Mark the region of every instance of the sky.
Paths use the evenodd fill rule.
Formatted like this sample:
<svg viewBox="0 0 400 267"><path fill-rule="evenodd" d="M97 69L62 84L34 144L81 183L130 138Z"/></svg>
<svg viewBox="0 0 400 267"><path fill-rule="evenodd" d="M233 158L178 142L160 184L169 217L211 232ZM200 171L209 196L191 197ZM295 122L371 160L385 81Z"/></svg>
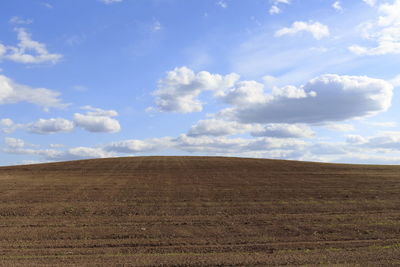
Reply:
<svg viewBox="0 0 400 267"><path fill-rule="evenodd" d="M400 164L400 97L398 92L400 84L400 0L364 0L344 1L322 0L25 0L6 0L0 2L0 165L9 165L110 157L156 155L229 156L283 159L324 162L390 164Z"/></svg>

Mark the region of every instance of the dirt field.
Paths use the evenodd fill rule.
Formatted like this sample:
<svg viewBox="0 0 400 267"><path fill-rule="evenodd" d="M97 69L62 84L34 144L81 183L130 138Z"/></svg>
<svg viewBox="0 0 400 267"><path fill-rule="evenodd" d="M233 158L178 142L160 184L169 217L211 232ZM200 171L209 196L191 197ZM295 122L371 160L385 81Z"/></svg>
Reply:
<svg viewBox="0 0 400 267"><path fill-rule="evenodd" d="M89 266L239 266L247 265L278 266L400 266L400 166L374 166L323 164L273 160L208 157L136 157L93 160L0 168L0 262L2 266L48 265Z"/></svg>

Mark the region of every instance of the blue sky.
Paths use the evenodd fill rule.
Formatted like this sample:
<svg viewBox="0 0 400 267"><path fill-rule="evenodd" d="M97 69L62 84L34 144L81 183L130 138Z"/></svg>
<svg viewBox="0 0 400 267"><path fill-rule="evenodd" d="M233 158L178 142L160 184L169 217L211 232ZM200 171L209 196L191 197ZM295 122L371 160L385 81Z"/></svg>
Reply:
<svg viewBox="0 0 400 267"><path fill-rule="evenodd" d="M364 0L344 1L322 0L86 0L15 0L0 2L0 165L7 165L92 158L149 155L212 155L275 158L331 162L400 164L399 96L397 92L400 85L400 0Z"/></svg>

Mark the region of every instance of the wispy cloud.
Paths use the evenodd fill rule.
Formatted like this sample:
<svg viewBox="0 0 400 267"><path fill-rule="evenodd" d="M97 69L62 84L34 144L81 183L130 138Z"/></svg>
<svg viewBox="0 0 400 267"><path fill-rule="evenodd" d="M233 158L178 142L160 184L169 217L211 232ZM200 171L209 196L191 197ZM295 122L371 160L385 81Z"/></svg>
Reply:
<svg viewBox="0 0 400 267"><path fill-rule="evenodd" d="M223 0L219 0L218 2L217 0L217 5L223 8L227 8L228 6L227 2Z"/></svg>
<svg viewBox="0 0 400 267"><path fill-rule="evenodd" d="M283 11L282 10L280 6L281 4L285 4L287 5L291 4L291 0L273 0L273 2L269 10L269 14L273 15L278 14L279 14Z"/></svg>
<svg viewBox="0 0 400 267"><path fill-rule="evenodd" d="M124 0L99 0L102 2L106 4L111 4L121 2Z"/></svg>
<svg viewBox="0 0 400 267"><path fill-rule="evenodd" d="M364 1L367 5L371 6L374 6L376 4L376 0L363 0L363 3Z"/></svg>
<svg viewBox="0 0 400 267"><path fill-rule="evenodd" d="M16 25L21 24L29 24L33 23L33 20L29 19L24 19L20 17L16 16L12 17L9 21L9 23Z"/></svg>

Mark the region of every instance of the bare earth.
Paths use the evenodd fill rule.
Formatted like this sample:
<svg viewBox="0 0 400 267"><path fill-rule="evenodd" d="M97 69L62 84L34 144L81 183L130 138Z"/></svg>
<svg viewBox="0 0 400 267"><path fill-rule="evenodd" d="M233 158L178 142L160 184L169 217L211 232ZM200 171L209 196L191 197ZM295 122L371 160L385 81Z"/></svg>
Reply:
<svg viewBox="0 0 400 267"><path fill-rule="evenodd" d="M323 164L276 160L209 157L135 157L92 160L0 168L0 265L5 266L64 266L241 266L245 265L276 266L400 266L400 166L386 166Z"/></svg>

